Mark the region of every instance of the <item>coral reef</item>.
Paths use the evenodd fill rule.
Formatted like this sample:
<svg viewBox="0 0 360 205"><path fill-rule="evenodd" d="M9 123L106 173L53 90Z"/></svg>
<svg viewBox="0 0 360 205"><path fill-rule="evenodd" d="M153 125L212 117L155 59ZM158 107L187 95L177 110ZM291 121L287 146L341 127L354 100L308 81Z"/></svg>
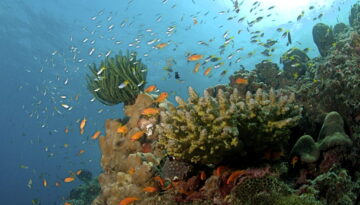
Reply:
<svg viewBox="0 0 360 205"><path fill-rule="evenodd" d="M303 51L299 49L295 48L291 48L281 56L280 61L283 65L283 70L284 79L295 80L300 77L304 75L307 69L307 65L309 60L310 60L306 53ZM291 83L287 83L288 85Z"/></svg>
<svg viewBox="0 0 360 205"><path fill-rule="evenodd" d="M302 193L307 193L313 195L318 199L325 202L329 205L343 205L354 204L360 192L360 185L359 181L353 182L346 169L334 169L336 170L331 170L325 173L318 176L307 185L302 186L300 189Z"/></svg>
<svg viewBox="0 0 360 205"><path fill-rule="evenodd" d="M290 128L296 125L300 117L301 108L294 103L294 95L290 96L281 96L276 94L274 90L270 90L269 94L259 89L254 96L249 91L244 98L239 96L237 89L230 93L219 90L217 94L216 98L211 97L207 91L204 92L204 97L200 97L190 86L188 104L179 97L175 97L179 105L176 107L170 105L168 110L161 112L161 122L158 126L159 134L159 143L163 145L166 149L167 153L171 156L196 163L209 164L217 164L230 155L241 157L245 156L250 153L256 154L262 156L267 150L280 151L287 142L289 138Z"/></svg>
<svg viewBox="0 0 360 205"><path fill-rule="evenodd" d="M141 113L141 111L152 104L150 99L142 95L136 100L136 104L131 106L132 112L133 114L127 124L123 125L128 127L128 131L118 132L118 127L123 126L118 120L107 120L105 124L106 132L106 136L99 137L99 144L101 152L102 152L101 163L103 170L99 177L99 181L101 188L101 194L91 203L94 205L106 204L111 205L117 205L123 199L127 197L136 197L140 199L145 198L145 196L151 196L152 194L144 191L143 188L149 186L156 186L155 182L152 178L157 169L157 167L160 163L160 158L147 150L148 149L152 150L151 144L153 139L155 138L156 132L151 131L148 129L153 129L158 120L153 118L153 122L148 116L141 116L135 113ZM135 141L131 139L131 136L140 131L144 132L146 136ZM145 120L146 121L154 124L151 128L142 126ZM144 145L148 146L150 143L150 147L144 150ZM134 122L135 126L130 127L130 123Z"/></svg>
<svg viewBox="0 0 360 205"><path fill-rule="evenodd" d="M349 20L350 26L356 29L357 31L360 27L360 5L358 4L354 4L351 9L351 12L349 16Z"/></svg>
<svg viewBox="0 0 360 205"><path fill-rule="evenodd" d="M321 23L319 23L314 26L312 31L313 39L320 53L323 57L328 55L330 49L335 41L333 34L332 28L331 28L325 24Z"/></svg>
<svg viewBox="0 0 360 205"><path fill-rule="evenodd" d="M67 202L73 205L84 205L91 204L92 201L97 197L100 192L100 186L97 179L94 179L90 180L85 182L87 183L82 184L79 186L71 190L70 193L69 200L68 198Z"/></svg>
<svg viewBox="0 0 360 205"><path fill-rule="evenodd" d="M83 168L79 174L77 174L77 176L78 178L85 183L87 183L91 181L92 179L92 173L88 170L84 169Z"/></svg>
<svg viewBox="0 0 360 205"><path fill-rule="evenodd" d="M121 103L124 103L125 105L132 104L139 93L143 90L145 83L147 71L147 67L141 63L141 60L136 59L136 53L132 53L125 56L123 56L120 54L113 57L108 57L100 63L98 67L94 64L90 66L91 74L87 75L88 89L94 96L98 100L102 103L106 105L113 105Z"/></svg>
<svg viewBox="0 0 360 205"><path fill-rule="evenodd" d="M297 98L304 108L304 115L310 122L320 124L322 120L328 112L335 111L339 113L345 118L345 122L352 127L356 122L356 117L360 115L360 93L359 91L360 81L356 79L360 79L360 73L359 69L356 69L360 62L359 58L360 52L360 47L359 34L352 32L348 32L347 35L342 35L342 38L337 40L334 46L330 50L327 56L316 62L307 70L306 78L300 79L296 84L296 93Z"/></svg>

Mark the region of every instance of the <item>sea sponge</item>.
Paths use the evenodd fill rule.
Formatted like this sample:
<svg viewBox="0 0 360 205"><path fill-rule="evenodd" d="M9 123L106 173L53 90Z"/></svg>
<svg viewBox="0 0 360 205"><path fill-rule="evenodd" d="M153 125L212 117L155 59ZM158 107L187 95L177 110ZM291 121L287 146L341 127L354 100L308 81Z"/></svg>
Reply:
<svg viewBox="0 0 360 205"><path fill-rule="evenodd" d="M153 193L147 193L143 191L143 188L147 186L153 186L154 182L152 179L156 169L160 162L160 158L156 157L151 153L142 153L142 146L140 141L133 141L129 138L133 133L140 130L137 126L131 129L126 133L117 133L117 128L121 125L119 121L115 120L107 120L105 125L106 131L106 136L101 136L99 139L99 143L102 154L101 161L101 165L104 171L99 176L99 183L101 187L101 194L93 201L92 205L100 204L117 205L123 199L127 197L132 197L143 198L148 195L155 194Z"/></svg>
<svg viewBox="0 0 360 205"><path fill-rule="evenodd" d="M98 69L95 64L90 65L91 74L87 75L88 89L94 96L98 100L102 103L106 105L115 105L123 102L125 105L132 104L135 100L136 96L143 90L145 83L147 71L147 67L142 63L140 59L136 59L136 53L127 54L126 57L120 54L113 57L108 57L99 64ZM118 86L123 85L120 87Z"/></svg>
<svg viewBox="0 0 360 205"><path fill-rule="evenodd" d="M346 134L344 130L344 122L342 118L339 113L335 112L329 112L326 116L318 137L318 141L316 143L311 136L307 135L300 137L295 144L289 156L299 156L301 161L305 163L311 163L316 162L319 158L321 153L325 152L336 147L341 147L341 150L345 151L352 145L352 141Z"/></svg>
<svg viewBox="0 0 360 205"><path fill-rule="evenodd" d="M266 150L280 151L287 142L289 137L290 128L296 125L300 117L301 108L294 103L294 95L286 96L277 95L272 88L268 94L259 88L254 96L248 91L245 98L241 97L235 88L232 93L225 92L219 89L214 99L205 89L203 97L199 97L197 93L189 86L189 96L188 103L179 97L176 97L177 107L170 105L168 109L160 113L161 117L161 122L157 127L159 131L159 143L165 147L168 155L178 158L196 163L209 164L215 164L219 163L227 157L231 155L234 157L244 156L248 153L255 153L262 156Z"/></svg>
<svg viewBox="0 0 360 205"><path fill-rule="evenodd" d="M344 122L340 114L336 112L331 112L326 115L326 116L322 127L320 131L318 139L320 144L319 145L319 149L322 150L326 150L332 147L337 146L346 146L350 147L352 144L352 140L346 134L344 130Z"/></svg>
<svg viewBox="0 0 360 205"><path fill-rule="evenodd" d="M307 163L311 163L315 162L319 159L320 153L318 146L315 142L313 138L309 135L305 135L301 137L297 140L297 141L290 153L290 156L299 156L300 160L303 162Z"/></svg>

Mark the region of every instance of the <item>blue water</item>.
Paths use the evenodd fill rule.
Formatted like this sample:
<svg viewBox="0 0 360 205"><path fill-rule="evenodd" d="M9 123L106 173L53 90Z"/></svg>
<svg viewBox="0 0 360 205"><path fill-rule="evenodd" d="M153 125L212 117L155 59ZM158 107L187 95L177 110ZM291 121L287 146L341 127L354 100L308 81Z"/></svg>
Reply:
<svg viewBox="0 0 360 205"><path fill-rule="evenodd" d="M348 23L348 14L352 4L357 1L335 1L328 6L324 6L310 11L306 9L305 15L301 21L297 22L295 17L284 20L285 16L281 16L276 9L269 11L265 9L256 15L248 13L249 7L243 6L238 14L232 11L231 1L211 0L168 0L164 4L163 0L116 0L100 1L28 0L24 1L2 0L0 4L0 80L1 96L0 108L1 141L0 154L1 158L0 191L1 204L32 204L32 199L37 198L44 204L63 204L71 189L81 184L80 180L57 187L53 184L68 177L70 173L80 169L90 169L95 176L101 172L99 151L97 142L89 138L97 130L104 132L104 119L123 117L122 105L112 106L105 106L96 101L90 101L93 97L86 88L86 76L88 63L98 63L109 50L112 56L119 51L136 51L148 68L147 85L156 84L159 89L170 93L170 100L173 101L175 95L186 97L187 86L191 86L201 93L205 88L221 83L227 83L230 75L242 65L250 70L263 59L271 59L278 64L280 55L290 48L286 46L287 39L282 39L276 28L281 27L290 30L293 40L293 46L301 48L312 48L308 54L311 58L319 55L311 36L312 26L320 21L311 19L323 12L322 22L332 25L338 22ZM272 38L279 41L273 56L267 57L260 54L263 49L249 42L250 35L246 30L246 20L250 21L261 15L265 16L270 13L274 14L251 29L251 31L259 30L265 33L264 39ZM197 74L192 73L195 63L186 61L186 53L197 53L205 56L214 55L222 57L223 67L212 71L210 76L203 76L204 68ZM163 69L168 58L173 58L176 62L172 69L180 74L181 82L174 79L174 73L170 73L170 78ZM229 37L234 35L234 41L225 51L224 55L219 55L219 48L224 42L223 34L229 30ZM146 43L156 38L163 42L170 42L167 47L157 50ZM78 122L85 117L89 120L84 135L79 135ZM170 26L176 26L173 34L169 36L165 33ZM236 23L241 16L248 16L244 23ZM211 46L199 45L197 41L207 41ZM70 105L72 110L61 108L62 103ZM254 57L248 57L247 52L255 51ZM138 38L140 42L133 46L128 46ZM225 76L219 76L224 69L229 70ZM296 9L297 14L310 5ZM47 188L42 185L44 178L48 183ZM79 150L85 150L84 154L77 156ZM89 55L91 48L95 48L94 54ZM30 179L33 183L31 188L27 186ZM236 16L235 20L226 20L231 16ZM240 63L235 63L237 57L241 57ZM234 51L239 48L245 48L238 53ZM230 60L226 59L231 54L235 56ZM243 29L240 35L236 34L239 29ZM194 24L194 17L199 23ZM68 127L69 133L63 132ZM59 97L66 96L66 100ZM98 58L100 52L103 56Z"/></svg>

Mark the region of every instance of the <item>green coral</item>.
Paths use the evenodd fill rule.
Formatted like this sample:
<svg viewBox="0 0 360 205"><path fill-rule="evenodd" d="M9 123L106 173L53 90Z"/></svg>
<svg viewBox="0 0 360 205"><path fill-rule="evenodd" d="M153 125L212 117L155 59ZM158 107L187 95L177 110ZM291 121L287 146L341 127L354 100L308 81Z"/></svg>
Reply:
<svg viewBox="0 0 360 205"><path fill-rule="evenodd" d="M326 116L323 124L319 134L318 140L316 143L311 136L305 135L299 138L295 144L289 156L299 156L301 161L307 163L312 163L317 161L320 156L320 152L328 150L333 147L337 146L350 147L353 143L351 139L347 136L344 130L344 122L340 114L336 112L329 112Z"/></svg>
<svg viewBox="0 0 360 205"><path fill-rule="evenodd" d="M91 73L90 75L87 75L88 89L99 101L106 105L113 105L118 104L122 102L126 105L131 104L135 101L136 96L144 89L147 71L147 67L143 64L142 64L140 59L136 59L136 53L129 53L125 56L120 55L115 55L115 57L108 57L100 63L98 67L94 64L89 66ZM118 86L124 83L128 83L125 87L121 88Z"/></svg>
<svg viewBox="0 0 360 205"><path fill-rule="evenodd" d="M260 205L289 205L287 204L296 205L321 205L325 204L317 200L316 200L314 196L310 194L298 195L294 194L294 190L289 187L283 183L279 181L279 179L273 176L267 176L259 178L247 178L241 183L235 186L230 195L230 204L234 204L253 205L253 204Z"/></svg>
<svg viewBox="0 0 360 205"><path fill-rule="evenodd" d="M245 156L249 153L255 153L261 156L269 149L277 151L281 150L286 144L289 138L290 128L296 125L300 117L301 108L294 103L294 96L277 96L274 90L270 90L269 94L259 89L254 96L248 91L245 98L240 96L237 89L230 93L218 90L216 97L212 97L207 91L204 91L204 97L200 97L190 86L188 103L179 97L175 97L178 104L178 106L169 105L167 111L161 111L161 122L158 126L159 134L159 143L163 145L169 155L196 163L209 164L218 164L229 155L236 156Z"/></svg>
<svg viewBox="0 0 360 205"><path fill-rule="evenodd" d="M352 202L356 201L358 195L360 190L360 186L359 181L353 182L347 170L343 169L338 169L336 170L332 170L328 172L318 176L308 185L302 188L309 194L313 194L318 199L326 201L326 204L333 205L346 205L355 204Z"/></svg>

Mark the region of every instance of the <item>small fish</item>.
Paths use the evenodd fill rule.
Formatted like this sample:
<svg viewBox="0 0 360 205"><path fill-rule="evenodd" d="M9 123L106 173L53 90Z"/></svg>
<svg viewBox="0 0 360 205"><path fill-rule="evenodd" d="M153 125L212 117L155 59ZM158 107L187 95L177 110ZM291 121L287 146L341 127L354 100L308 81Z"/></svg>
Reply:
<svg viewBox="0 0 360 205"><path fill-rule="evenodd" d="M86 125L87 121L88 120L84 117L82 121L81 122L79 127L81 128L79 129L84 129Z"/></svg>
<svg viewBox="0 0 360 205"><path fill-rule="evenodd" d="M59 182L55 182L55 186L58 187L62 186L61 185L61 183Z"/></svg>
<svg viewBox="0 0 360 205"><path fill-rule="evenodd" d="M82 170L78 170L77 172L76 170L76 175L80 175L82 172Z"/></svg>
<svg viewBox="0 0 360 205"><path fill-rule="evenodd" d="M46 187L47 187L47 183L46 179L43 179L43 186Z"/></svg>
<svg viewBox="0 0 360 205"><path fill-rule="evenodd" d="M68 177L64 179L64 182L67 183L74 181L76 179L73 177Z"/></svg>
<svg viewBox="0 0 360 205"><path fill-rule="evenodd" d="M71 203L67 202L65 202L64 205L73 205Z"/></svg>
<svg viewBox="0 0 360 205"><path fill-rule="evenodd" d="M219 168L218 166L214 172L214 175L220 177L225 171L229 169L228 167L224 166L219 166Z"/></svg>
<svg viewBox="0 0 360 205"><path fill-rule="evenodd" d="M310 51L310 48L307 48L303 49L304 52L306 52Z"/></svg>
<svg viewBox="0 0 360 205"><path fill-rule="evenodd" d="M229 184L235 182L238 178L246 173L246 171L244 170L238 170L233 172L232 172L228 179L227 178L226 184Z"/></svg>
<svg viewBox="0 0 360 205"><path fill-rule="evenodd" d="M124 88L130 83L128 82L130 81L126 80L117 87L120 89Z"/></svg>
<svg viewBox="0 0 360 205"><path fill-rule="evenodd" d="M139 200L139 198L135 197L127 197L123 199L119 202L119 205L127 205L134 202L135 201Z"/></svg>
<svg viewBox="0 0 360 205"><path fill-rule="evenodd" d="M130 137L131 141L135 141L141 138L145 133L143 131L139 131L135 133Z"/></svg>
<svg viewBox="0 0 360 205"><path fill-rule="evenodd" d="M248 80L244 78L240 78L240 77L236 79L235 82L237 84L247 85L248 84Z"/></svg>
<svg viewBox="0 0 360 205"><path fill-rule="evenodd" d="M199 60L203 58L203 55L198 54L194 54L187 57L188 62L189 61L195 61Z"/></svg>
<svg viewBox="0 0 360 205"><path fill-rule="evenodd" d="M69 109L71 107L69 105L65 104L61 104L62 107L66 109Z"/></svg>
<svg viewBox="0 0 360 205"><path fill-rule="evenodd" d="M128 174L133 175L135 173L135 169L136 168L132 167L128 170Z"/></svg>
<svg viewBox="0 0 360 205"><path fill-rule="evenodd" d="M20 168L24 169L28 169L29 167L25 165L20 165Z"/></svg>
<svg viewBox="0 0 360 205"><path fill-rule="evenodd" d="M157 188L152 186L148 186L148 187L143 188L143 191L148 192L152 192L150 193L155 192L157 191Z"/></svg>
<svg viewBox="0 0 360 205"><path fill-rule="evenodd" d="M31 189L32 187L32 183L33 185L32 179L30 178L27 184L27 187Z"/></svg>
<svg viewBox="0 0 360 205"><path fill-rule="evenodd" d="M169 45L167 44L169 43L160 43L156 45L155 48L160 49L164 48Z"/></svg>
<svg viewBox="0 0 360 205"><path fill-rule="evenodd" d="M155 108L147 108L143 110L141 114L144 115L148 116L151 115L155 115L159 114L159 109Z"/></svg>
<svg viewBox="0 0 360 205"><path fill-rule="evenodd" d="M293 167L294 168L299 159L299 157L298 156L294 156L291 160L291 163L290 163Z"/></svg>
<svg viewBox="0 0 360 205"><path fill-rule="evenodd" d="M99 71L98 70L97 75L101 75L101 74L105 69L106 71L106 67L101 67Z"/></svg>
<svg viewBox="0 0 360 205"><path fill-rule="evenodd" d="M153 92L157 87L155 85L151 85L145 89L144 92L148 93L149 92Z"/></svg>
<svg viewBox="0 0 360 205"><path fill-rule="evenodd" d="M78 156L82 155L85 151L86 150L80 150L77 155Z"/></svg>
<svg viewBox="0 0 360 205"><path fill-rule="evenodd" d="M126 134L128 131L128 129L126 125L124 125L117 128L117 133L119 133Z"/></svg>
<svg viewBox="0 0 360 205"><path fill-rule="evenodd" d="M211 73L212 67L208 67L205 71L204 74L205 76L209 75L210 71Z"/></svg>
<svg viewBox="0 0 360 205"><path fill-rule="evenodd" d="M91 139L95 140L100 136L101 132L100 131L96 131L91 137Z"/></svg>
<svg viewBox="0 0 360 205"><path fill-rule="evenodd" d="M199 173L200 177L200 179L204 181L205 179L206 181L206 173L204 171L200 171L200 175Z"/></svg>
<svg viewBox="0 0 360 205"><path fill-rule="evenodd" d="M197 63L194 68L193 73L197 73L198 72L201 65L200 63Z"/></svg>
<svg viewBox="0 0 360 205"><path fill-rule="evenodd" d="M155 102L160 103L166 100L168 96L168 93L167 92L164 92L160 93L156 100L155 101Z"/></svg>
<svg viewBox="0 0 360 205"><path fill-rule="evenodd" d="M153 179L156 181L158 181L161 187L164 187L165 185L165 180L159 176L155 176Z"/></svg>

